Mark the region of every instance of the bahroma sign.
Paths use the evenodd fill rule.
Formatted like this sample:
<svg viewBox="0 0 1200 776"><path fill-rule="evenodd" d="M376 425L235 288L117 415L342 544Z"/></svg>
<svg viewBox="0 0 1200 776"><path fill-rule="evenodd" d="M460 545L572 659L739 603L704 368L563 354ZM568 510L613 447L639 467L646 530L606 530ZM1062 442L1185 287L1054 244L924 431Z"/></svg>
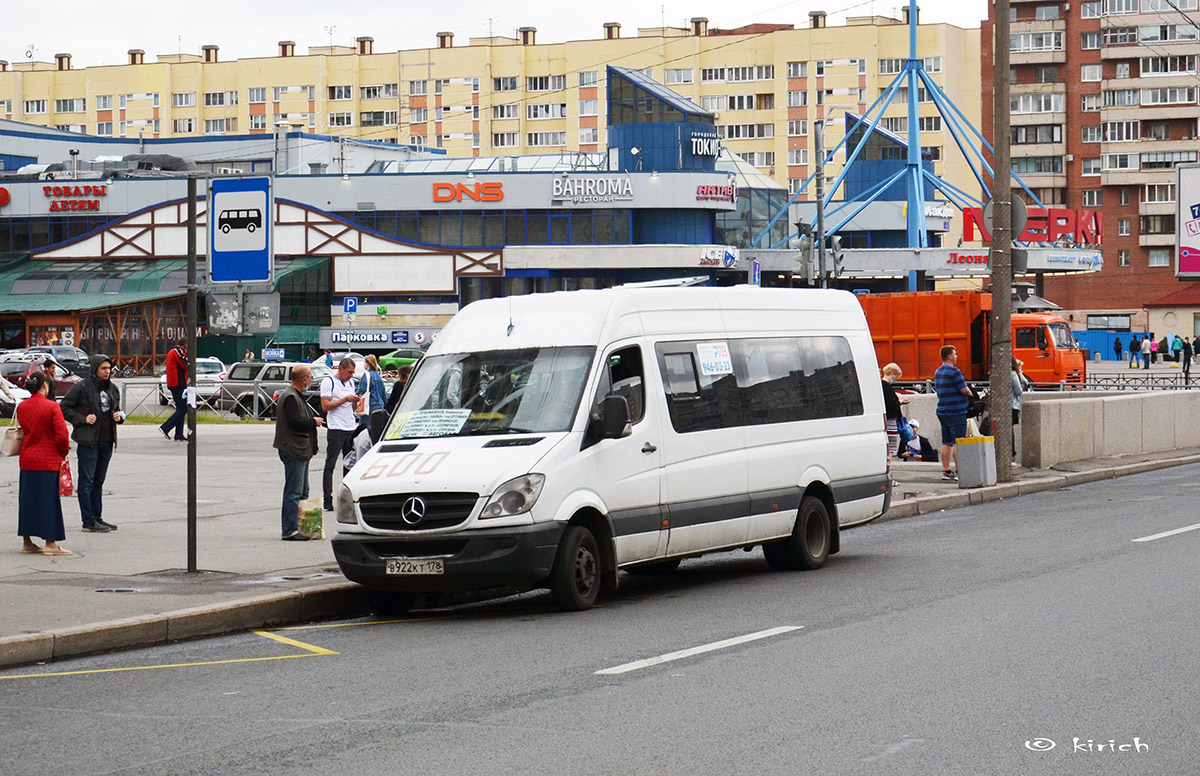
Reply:
<svg viewBox="0 0 1200 776"><path fill-rule="evenodd" d="M1067 236L1072 243L1080 245L1102 245L1102 213L1098 211L1036 208L1030 207L1028 211L1028 219L1025 230L1014 239L1021 242L1044 243L1056 243L1060 237ZM982 208L963 208L963 241L975 241L975 228L978 228L983 242L991 239L984 226Z"/></svg>

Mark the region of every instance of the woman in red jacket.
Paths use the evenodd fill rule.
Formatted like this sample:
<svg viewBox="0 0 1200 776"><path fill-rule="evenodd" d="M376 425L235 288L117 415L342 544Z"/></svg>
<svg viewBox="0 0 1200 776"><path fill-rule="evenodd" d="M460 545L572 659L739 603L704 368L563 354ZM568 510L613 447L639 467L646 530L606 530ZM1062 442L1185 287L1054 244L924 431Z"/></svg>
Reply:
<svg viewBox="0 0 1200 776"><path fill-rule="evenodd" d="M44 372L36 372L27 378L26 387L31 394L30 398L20 403L15 411L24 432L19 461L20 466L18 520L18 535L23 537L22 553L39 553L47 555L73 555L71 551L60 546L57 542L65 540L65 531L59 491L59 475L61 463L69 451L69 438L65 421L60 406L47 397L49 381ZM45 547L40 547L32 541L33 535L45 539Z"/></svg>

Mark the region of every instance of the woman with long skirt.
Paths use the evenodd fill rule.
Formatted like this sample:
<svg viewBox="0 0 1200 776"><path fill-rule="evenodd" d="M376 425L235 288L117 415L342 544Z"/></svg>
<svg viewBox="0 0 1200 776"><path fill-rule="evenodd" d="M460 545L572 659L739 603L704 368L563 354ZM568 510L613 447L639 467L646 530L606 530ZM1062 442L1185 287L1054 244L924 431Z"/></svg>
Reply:
<svg viewBox="0 0 1200 776"><path fill-rule="evenodd" d="M60 467L69 450L69 438L63 414L57 403L48 398L49 380L43 372L36 372L27 378L26 387L32 396L19 404L16 410L18 420L24 431L19 461L20 471L18 507L18 533L23 539L22 553L61 556L74 554L57 543L65 540L65 530L59 490ZM32 537L42 538L46 543L39 547Z"/></svg>

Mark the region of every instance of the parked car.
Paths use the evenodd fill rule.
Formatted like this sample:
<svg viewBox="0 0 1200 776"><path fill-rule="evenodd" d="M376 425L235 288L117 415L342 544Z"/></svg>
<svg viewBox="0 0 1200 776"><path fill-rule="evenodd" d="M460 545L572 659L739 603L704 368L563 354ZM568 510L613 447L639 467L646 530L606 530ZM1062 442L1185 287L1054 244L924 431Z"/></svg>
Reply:
<svg viewBox="0 0 1200 776"><path fill-rule="evenodd" d="M0 377L0 412L0 417L5 418L12 418L17 404L30 396L29 392Z"/></svg>
<svg viewBox="0 0 1200 776"><path fill-rule="evenodd" d="M219 409L230 410L241 417L254 416L256 408L258 417L273 417L275 412L275 397L291 383L291 371L302 362L238 362L229 367L226 377L222 382L219 397L215 403ZM315 385L319 384L320 379L333 373L322 363L305 364L312 369Z"/></svg>
<svg viewBox="0 0 1200 776"><path fill-rule="evenodd" d="M60 364L68 367L74 372L85 372L90 363L90 356L80 348L68 345L51 345L49 346L33 346L26 350L31 353L47 353L54 356L55 360Z"/></svg>
<svg viewBox="0 0 1200 776"><path fill-rule="evenodd" d="M416 348L399 348L379 358L380 370L385 371L398 370L400 367L414 364L424 356L424 351Z"/></svg>
<svg viewBox="0 0 1200 776"><path fill-rule="evenodd" d="M213 357L201 357L196 359L194 364L196 377L198 399L214 407L221 393L221 384L227 375L228 369L220 359ZM166 406L171 403L171 395L167 385L167 375L163 374L159 381L159 405Z"/></svg>
<svg viewBox="0 0 1200 776"><path fill-rule="evenodd" d="M14 360L0 363L0 376L19 388L24 389L27 377L38 371L43 371L45 359L54 357L41 352L27 354L27 360ZM55 398L61 400L74 385L82 381L82 378L60 363L55 360L57 366L54 383L55 393Z"/></svg>

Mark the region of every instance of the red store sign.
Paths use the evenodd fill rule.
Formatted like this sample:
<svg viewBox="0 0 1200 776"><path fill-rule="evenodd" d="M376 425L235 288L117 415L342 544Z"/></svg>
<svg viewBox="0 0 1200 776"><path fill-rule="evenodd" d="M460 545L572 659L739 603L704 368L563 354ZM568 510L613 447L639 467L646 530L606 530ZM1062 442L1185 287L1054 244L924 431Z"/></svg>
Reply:
<svg viewBox="0 0 1200 776"><path fill-rule="evenodd" d="M946 264L966 264L987 265L988 261L988 254L966 254L952 251L947 260Z"/></svg>
<svg viewBox="0 0 1200 776"><path fill-rule="evenodd" d="M10 195L7 189L3 187L0 187L0 208L8 204L10 200Z"/></svg>
<svg viewBox="0 0 1200 776"><path fill-rule="evenodd" d="M1060 209L1056 208L1048 209L1029 207L1026 227L1022 234L1013 238L1020 241L1039 243L1054 243L1064 236L1077 244L1102 245L1102 213L1098 211ZM975 228L979 229L983 240L990 241L990 236L983 225L982 208L963 208L963 238L967 241L975 241Z"/></svg>
<svg viewBox="0 0 1200 776"><path fill-rule="evenodd" d="M73 210L99 210L99 199L87 199L94 196L102 197L107 195L106 184L97 184L93 185L68 185L42 186L46 198L51 199L49 211L54 212Z"/></svg>

